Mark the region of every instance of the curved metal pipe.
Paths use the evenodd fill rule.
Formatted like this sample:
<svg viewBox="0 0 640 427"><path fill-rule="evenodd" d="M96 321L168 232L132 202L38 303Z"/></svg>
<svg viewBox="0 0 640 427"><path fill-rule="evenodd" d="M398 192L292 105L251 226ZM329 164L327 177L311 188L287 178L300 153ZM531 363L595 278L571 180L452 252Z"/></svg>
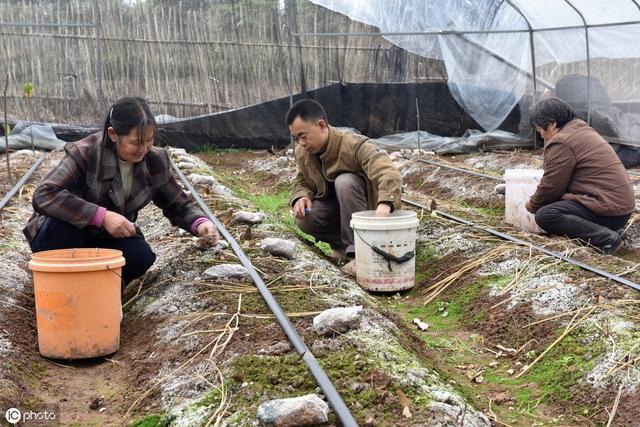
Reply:
<svg viewBox="0 0 640 427"><path fill-rule="evenodd" d="M0 202L0 210L3 209L6 204L13 196L24 184L30 177L45 159L48 153L45 152L35 161L31 167L17 183L13 187L5 196Z"/></svg>
<svg viewBox="0 0 640 427"><path fill-rule="evenodd" d="M518 6L514 4L512 0L505 0L525 21L529 29L530 52L531 60L531 70L533 78L533 105L536 106L538 98L537 86L536 63L534 41L533 27L530 22L528 18L521 10ZM532 138L534 149L536 145L536 130L534 126L532 129Z"/></svg>
<svg viewBox="0 0 640 427"><path fill-rule="evenodd" d="M230 244L241 263L248 271L257 288L283 330L304 362L329 401L340 421L343 426L357 427L357 423L332 383L307 346L273 296L234 237L226 230L224 226L212 212L191 184L169 156L172 167L210 220L214 223L222 235Z"/></svg>
<svg viewBox="0 0 640 427"><path fill-rule="evenodd" d="M585 36L586 53L587 69L587 99L588 103L587 118L587 124L591 126L592 100L591 70L590 59L590 54L589 31L589 26L584 16L580 10L569 0L564 0L579 16L583 22L584 26Z"/></svg>
<svg viewBox="0 0 640 427"><path fill-rule="evenodd" d="M624 278L590 265L575 259L547 249L529 242L498 231L455 216L439 210L434 210L435 214L439 216L477 229L509 241L525 246L529 247L545 254L559 259L577 266L581 268L634 289L640 291L640 285L634 282ZM412 206L427 210L430 208L416 202L403 198L402 202Z"/></svg>

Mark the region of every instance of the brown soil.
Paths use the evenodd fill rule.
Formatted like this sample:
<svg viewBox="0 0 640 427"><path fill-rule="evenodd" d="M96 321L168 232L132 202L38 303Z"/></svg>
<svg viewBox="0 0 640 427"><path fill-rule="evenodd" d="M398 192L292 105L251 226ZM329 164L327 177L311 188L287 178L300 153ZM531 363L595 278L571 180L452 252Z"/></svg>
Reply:
<svg viewBox="0 0 640 427"><path fill-rule="evenodd" d="M494 345L498 344L507 347L519 349L526 344L525 352L532 349L537 351L545 349L555 339L555 332L561 325L555 321L550 321L531 326L526 326L530 323L541 319L534 313L531 302L521 303L509 310L499 306L494 309L490 307L509 297L509 293L498 298L490 296L487 291L480 295L462 316L463 323L472 330L479 333L485 338L486 342Z"/></svg>
<svg viewBox="0 0 640 427"><path fill-rule="evenodd" d="M121 344L118 353L104 357L79 361L48 360L38 354L36 329L34 316L22 310L12 309L4 319L11 319L11 324L1 325L3 329L11 331L12 341L15 347L9 362L14 368L8 378L18 384L21 394L17 401L12 402L19 408L28 406L36 410L43 405L59 405L60 422L64 425L76 422L85 425L93 424L118 426L124 424L126 419L124 415L134 399L145 391L150 379L155 376L163 360L158 358L156 363L147 362L147 350L155 340L155 324L149 319L125 319L121 332ZM25 296L20 306L35 311L33 298ZM164 355L164 360L172 360L177 356L169 350ZM93 402L101 398L100 405L91 408ZM145 409L150 410L158 405L148 404ZM151 395L148 401L153 402L155 397ZM98 411L103 407L107 410L102 412ZM172 350L179 353L179 349Z"/></svg>
<svg viewBox="0 0 640 427"><path fill-rule="evenodd" d="M403 184L405 184L415 192L429 196L445 199L453 195L453 192L448 188L437 185L433 185L433 183L438 181L426 181L424 172L412 172L403 178Z"/></svg>
<svg viewBox="0 0 640 427"><path fill-rule="evenodd" d="M437 167L429 164L419 164L420 170L409 174L403 178L403 182L414 192L430 197L435 198L437 202L443 202L455 198L475 207L486 208L493 208L502 207L504 203L503 199L499 196L494 194L493 190L497 182L489 179L471 176L463 181L470 191L460 196L453 191L446 178L460 178L460 173L444 171L440 171L434 176L429 175L437 169Z"/></svg>
<svg viewBox="0 0 640 427"><path fill-rule="evenodd" d="M614 417L612 426L637 427L639 424L638 414L640 414L640 402L638 393L631 395L627 395L621 396L615 417Z"/></svg>
<svg viewBox="0 0 640 427"><path fill-rule="evenodd" d="M215 172L224 171L227 175L227 180L232 182L243 189L246 193L251 194L274 193L282 190L279 188L290 183L287 181L283 181L283 176L275 171L274 173L253 171L250 166L251 162L265 159L274 160L281 155L264 151L237 151L239 152L212 153L203 153L198 156L210 165Z"/></svg>

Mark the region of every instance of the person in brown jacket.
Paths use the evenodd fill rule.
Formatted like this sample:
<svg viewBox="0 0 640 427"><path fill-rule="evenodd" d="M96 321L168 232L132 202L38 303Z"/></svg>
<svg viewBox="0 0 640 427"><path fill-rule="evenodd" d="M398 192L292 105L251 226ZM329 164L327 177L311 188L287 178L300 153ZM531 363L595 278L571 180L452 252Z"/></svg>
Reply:
<svg viewBox="0 0 640 427"><path fill-rule="evenodd" d="M369 141L365 136L337 129L329 125L324 108L318 102L305 98L295 103L286 114L286 122L297 145L295 155L299 171L295 179L291 203L298 227L319 240L329 243L336 253L354 258L354 236L350 224L352 214L359 211L375 210L375 216L387 216L393 211L400 208L401 200L402 177L388 156ZM354 274L356 264L352 261L342 269L347 273Z"/></svg>
<svg viewBox="0 0 640 427"><path fill-rule="evenodd" d="M156 257L135 222L139 211L152 200L173 223L199 237L206 237L212 245L219 239L217 228L185 193L173 177L168 156L165 150L153 146L156 123L146 101L138 97L121 98L114 104L106 118L103 131L65 145L65 156L37 187L32 202L35 211L23 231L33 252L56 249L95 247L121 250L126 261L122 274L124 284L143 275L154 262Z"/></svg>
<svg viewBox="0 0 640 427"><path fill-rule="evenodd" d="M624 227L635 210L635 195L627 173L612 147L592 128L576 117L571 107L559 98L550 98L539 101L532 113L532 122L544 140L544 174L534 194L526 204L526 209L535 214L536 223L548 233L579 239L609 254L616 252L621 246L622 240L618 230Z"/></svg>

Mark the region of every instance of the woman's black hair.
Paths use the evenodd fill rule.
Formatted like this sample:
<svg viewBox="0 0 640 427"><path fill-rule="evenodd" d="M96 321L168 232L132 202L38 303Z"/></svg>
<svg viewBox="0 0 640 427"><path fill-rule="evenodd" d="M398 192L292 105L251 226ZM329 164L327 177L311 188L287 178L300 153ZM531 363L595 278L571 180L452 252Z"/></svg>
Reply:
<svg viewBox="0 0 640 427"><path fill-rule="evenodd" d="M140 97L124 97L119 100L112 106L107 115L103 129L103 143L107 143L108 133L108 128L112 127L117 135L128 135L135 127L137 130L139 144L143 144L147 130L151 127L156 128L157 126L155 119L146 101Z"/></svg>
<svg viewBox="0 0 640 427"><path fill-rule="evenodd" d="M532 124L546 130L551 123L555 122L558 129L562 129L565 124L576 118L576 116L571 106L563 100L554 97L550 97L542 100L536 104L531 115Z"/></svg>

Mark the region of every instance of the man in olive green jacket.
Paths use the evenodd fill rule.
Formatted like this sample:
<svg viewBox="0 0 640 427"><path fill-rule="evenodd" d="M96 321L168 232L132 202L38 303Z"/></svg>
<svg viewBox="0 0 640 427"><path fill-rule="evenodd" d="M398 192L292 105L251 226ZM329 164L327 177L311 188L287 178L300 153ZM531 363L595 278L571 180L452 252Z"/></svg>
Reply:
<svg viewBox="0 0 640 427"><path fill-rule="evenodd" d="M627 173L612 147L592 128L576 117L570 106L559 98L548 98L538 103L532 113L533 124L544 140L544 174L535 193L526 204L526 208L535 215L536 223L547 232L579 239L596 247L609 255L620 248L622 240L617 230L623 228L635 210L635 194Z"/></svg>
<svg viewBox="0 0 640 427"><path fill-rule="evenodd" d="M287 113L286 120L292 135L297 144L295 154L298 167L298 174L295 179L291 203L297 224L301 230L329 244L338 253L343 253L350 257L354 257L354 239L350 224L352 213L365 210L375 210L376 216L387 216L394 210L400 208L402 181L401 175L388 156L368 141L367 137L350 132L339 130L328 125L325 111L317 101L305 99L295 103ZM354 267L353 262L344 270L352 274Z"/></svg>

